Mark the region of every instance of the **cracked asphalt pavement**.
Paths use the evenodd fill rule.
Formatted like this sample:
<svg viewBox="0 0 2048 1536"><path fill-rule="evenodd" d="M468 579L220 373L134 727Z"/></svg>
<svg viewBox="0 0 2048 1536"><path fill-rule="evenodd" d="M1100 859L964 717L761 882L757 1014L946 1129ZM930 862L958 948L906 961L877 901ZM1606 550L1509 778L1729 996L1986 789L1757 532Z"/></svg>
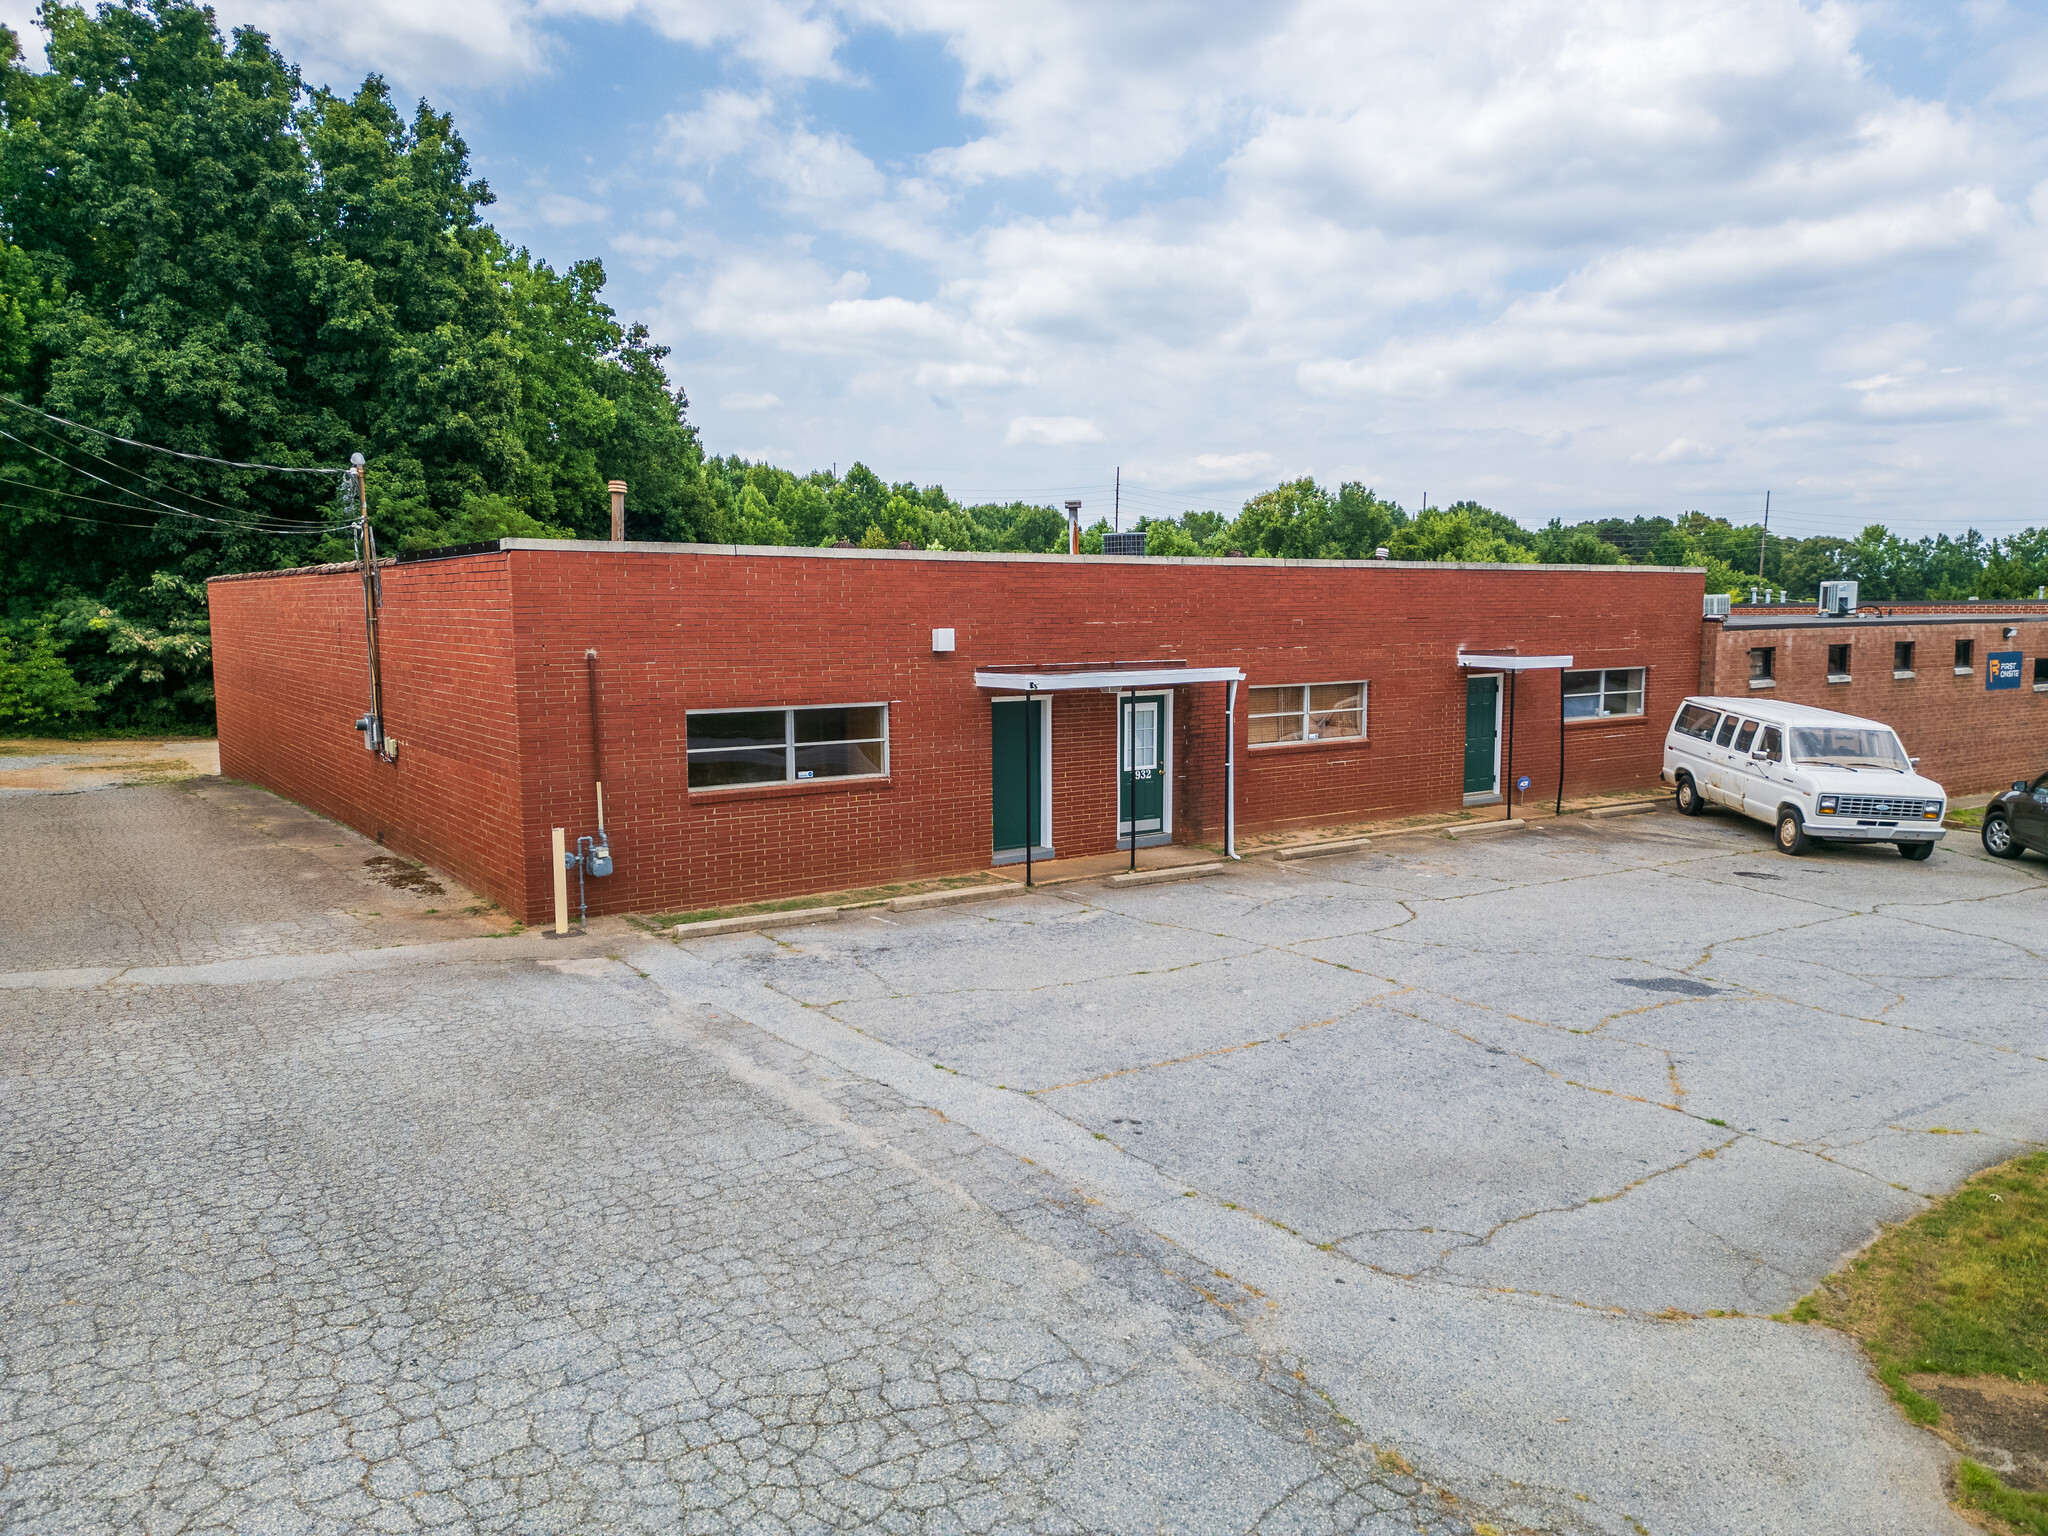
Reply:
<svg viewBox="0 0 2048 1536"><path fill-rule="evenodd" d="M1414 836L1359 853L1132 891L1081 885L964 908L669 943L611 921L567 941L499 930L481 904L321 820L243 786L201 782L0 800L5 842L35 875L0 898L0 1306L0 1528L9 1532L740 1531L1955 1533L1938 1441L1901 1421L1840 1336L1768 1321L1852 1249L1979 1168L2047 1137L2048 860L1999 865L1952 846L1921 866L1872 849L1785 860L1750 823L1650 815L1473 841Z"/></svg>

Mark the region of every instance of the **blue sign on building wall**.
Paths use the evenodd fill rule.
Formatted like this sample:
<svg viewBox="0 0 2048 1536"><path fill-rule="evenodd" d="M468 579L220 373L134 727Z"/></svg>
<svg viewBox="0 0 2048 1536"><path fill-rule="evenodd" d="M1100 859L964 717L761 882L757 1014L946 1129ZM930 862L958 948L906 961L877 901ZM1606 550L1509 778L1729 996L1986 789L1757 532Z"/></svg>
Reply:
<svg viewBox="0 0 2048 1536"><path fill-rule="evenodd" d="M1987 655L1986 682L1987 691L2019 688L2021 684L2022 653L2017 651L1991 653Z"/></svg>

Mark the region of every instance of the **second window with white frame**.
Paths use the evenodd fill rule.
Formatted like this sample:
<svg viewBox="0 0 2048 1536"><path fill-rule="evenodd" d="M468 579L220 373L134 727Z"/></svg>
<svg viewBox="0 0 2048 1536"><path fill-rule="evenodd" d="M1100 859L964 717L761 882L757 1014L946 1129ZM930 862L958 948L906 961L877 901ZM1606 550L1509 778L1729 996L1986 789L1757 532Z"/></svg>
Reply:
<svg viewBox="0 0 2048 1536"><path fill-rule="evenodd" d="M1249 742L1254 746L1295 742L1359 738L1366 735L1367 684L1352 682L1252 687L1248 693Z"/></svg>
<svg viewBox="0 0 2048 1536"><path fill-rule="evenodd" d="M1567 720L1643 715L1644 710L1644 668L1566 671L1563 676L1564 716Z"/></svg>

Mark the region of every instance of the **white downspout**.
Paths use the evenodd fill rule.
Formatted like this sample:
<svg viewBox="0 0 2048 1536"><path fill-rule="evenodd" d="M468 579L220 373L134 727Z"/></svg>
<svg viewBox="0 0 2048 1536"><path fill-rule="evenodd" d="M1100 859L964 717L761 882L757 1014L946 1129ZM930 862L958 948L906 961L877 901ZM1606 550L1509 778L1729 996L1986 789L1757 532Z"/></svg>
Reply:
<svg viewBox="0 0 2048 1536"><path fill-rule="evenodd" d="M1227 682L1226 727L1226 855L1233 860L1240 858L1235 849L1235 813L1234 712L1238 683L1233 679Z"/></svg>

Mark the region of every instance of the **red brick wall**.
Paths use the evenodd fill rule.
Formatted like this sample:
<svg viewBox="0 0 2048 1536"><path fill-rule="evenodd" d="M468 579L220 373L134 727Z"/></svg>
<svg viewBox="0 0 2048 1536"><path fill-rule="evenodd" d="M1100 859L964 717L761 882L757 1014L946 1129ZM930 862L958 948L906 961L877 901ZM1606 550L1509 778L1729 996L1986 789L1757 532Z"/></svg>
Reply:
<svg viewBox="0 0 2048 1536"><path fill-rule="evenodd" d="M505 556L491 555L458 561L384 567L380 639L387 733L399 743L395 764L365 750L353 723L368 709L363 593L359 567L215 580L208 587L223 774L259 783L373 836L398 853L425 860L521 914L529 909L518 775L519 739L511 683L514 647Z"/></svg>
<svg viewBox="0 0 2048 1536"><path fill-rule="evenodd" d="M1882 721L1892 726L1926 773L1953 795L1990 792L2048 767L2048 694L2033 690L2033 659L2048 654L2048 624L2021 619L2016 639L2005 641L1998 613L1979 621L1975 606L1953 623L1890 624L1872 617L1837 625L1776 628L1727 628L1711 620L1703 628L1701 692L1737 697L1749 695L1749 649L1775 647L1775 686L1767 696ZM2022 685L2016 690L1987 691L1984 684L1985 658L1990 652L2022 652ZM1851 645L1850 683L1828 683L1828 647L1845 643ZM1894 678L1894 647L1897 640L1915 643L1914 678ZM1973 641L1973 668L1962 676L1953 671L1954 646L1960 638Z"/></svg>
<svg viewBox="0 0 2048 1536"><path fill-rule="evenodd" d="M1647 668L1644 719L1568 727L1567 794L1655 784L1665 721L1699 675L1699 574L1646 570L923 557L869 552L754 553L593 548L532 549L392 568L385 578L386 717L403 746L396 770L370 761L350 726L362 709L360 591L354 573L215 584L226 770L268 784L439 863L539 922L551 906L548 828L595 829L586 649L599 651L607 812L619 873L589 887L594 911L678 910L980 868L990 861L989 704L971 674L994 666L1160 658L1243 667L1249 685L1364 679L1370 685L1368 740L1250 749L1240 690L1237 749L1240 831L1448 810L1461 804L1465 694L1459 648L1573 653L1581 664ZM889 778L689 793L686 709L883 702L891 704ZM1054 700L1054 844L1062 856L1108 851L1115 843L1116 701L1098 692L1066 692ZM1185 839L1222 836L1222 685L1183 688L1175 702L1174 828ZM1549 671L1520 682L1514 772L1533 776L1532 801L1558 790L1558 676ZM325 628L319 645L272 616L316 609ZM394 789L431 771L445 780L435 795ZM934 656L929 631L956 628L958 650ZM334 696L332 709L277 705L292 694ZM491 658L435 663L445 646ZM260 716L276 743L249 742ZM457 752L446 720L468 722Z"/></svg>

